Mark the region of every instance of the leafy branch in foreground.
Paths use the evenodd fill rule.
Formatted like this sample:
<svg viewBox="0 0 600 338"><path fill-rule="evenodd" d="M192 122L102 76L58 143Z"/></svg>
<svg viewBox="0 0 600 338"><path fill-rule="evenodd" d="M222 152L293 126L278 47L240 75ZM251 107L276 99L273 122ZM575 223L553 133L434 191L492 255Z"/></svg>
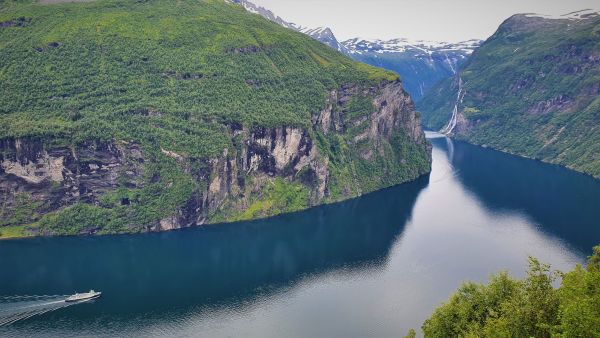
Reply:
<svg viewBox="0 0 600 338"><path fill-rule="evenodd" d="M511 278L505 271L492 276L488 284L465 283L441 306L424 322L422 329L425 337L600 337L600 245L593 248L593 254L589 257L587 268L577 265L572 271L565 273L551 270L549 265L540 263L536 258L530 258L527 277L522 280ZM561 285L557 289L552 286L556 279L561 279Z"/></svg>

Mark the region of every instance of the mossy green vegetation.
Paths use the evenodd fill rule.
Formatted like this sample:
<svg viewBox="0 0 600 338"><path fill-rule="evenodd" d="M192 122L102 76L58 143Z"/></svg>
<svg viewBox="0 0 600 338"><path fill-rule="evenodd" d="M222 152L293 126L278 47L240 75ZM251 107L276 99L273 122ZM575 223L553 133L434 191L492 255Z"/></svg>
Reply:
<svg viewBox="0 0 600 338"><path fill-rule="evenodd" d="M475 51L459 75L462 79L464 96L458 107L464 120L459 119L456 136L470 142L525 156L563 165L600 178L600 134L597 129L600 122L600 68L596 57L600 51L600 17L591 17L581 20L559 20L517 15L505 21L494 34ZM448 122L457 99L458 81L456 77L441 82L419 102L418 107L422 113L425 126L433 130L439 130Z"/></svg>
<svg viewBox="0 0 600 338"><path fill-rule="evenodd" d="M589 257L587 268L577 265L572 271L565 273L551 270L550 266L531 258L527 277L523 279L514 279L505 272L492 276L488 284L466 283L427 319L422 326L424 337L600 337L600 245L593 248L593 255ZM553 287L558 278L561 282L559 288Z"/></svg>
<svg viewBox="0 0 600 338"><path fill-rule="evenodd" d="M279 177L272 180L269 180L265 187L259 192L254 194L250 200L248 207L240 211L236 211L226 207L219 211L212 221L215 222L226 222L248 220L268 217L277 215L283 213L288 213L303 210L310 206L309 201L310 192L306 186L296 182L287 182L283 179Z"/></svg>
<svg viewBox="0 0 600 338"><path fill-rule="evenodd" d="M0 240L4 239L19 238L31 236L31 226L19 225L21 226L4 226L0 228Z"/></svg>
<svg viewBox="0 0 600 338"><path fill-rule="evenodd" d="M29 195L22 193L15 195L15 201L10 209L4 204L0 206L0 227L11 226L26 224L33 222L39 219L40 215L37 213L37 209L43 204L41 202L33 200Z"/></svg>
<svg viewBox="0 0 600 338"><path fill-rule="evenodd" d="M316 132L316 139L321 152L328 154L329 161L328 166L330 171L329 202L339 201L344 196L355 196L393 185L408 179L413 179L430 170L430 159L427 152L422 150L422 146L410 141L407 135L403 134L394 135L388 142L383 143L378 147L368 140L354 144L350 140L356 135L351 130L344 135L330 133L326 135L320 132ZM365 157L365 153L371 156Z"/></svg>

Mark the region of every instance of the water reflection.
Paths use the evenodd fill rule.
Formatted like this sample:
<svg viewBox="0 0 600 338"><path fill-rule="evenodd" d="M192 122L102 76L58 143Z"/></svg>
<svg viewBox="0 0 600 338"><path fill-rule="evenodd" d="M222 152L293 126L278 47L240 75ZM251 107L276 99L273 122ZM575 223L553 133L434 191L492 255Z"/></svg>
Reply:
<svg viewBox="0 0 600 338"><path fill-rule="evenodd" d="M93 311L77 310L51 314L58 319L64 316L81 321L93 320L98 312L121 318L146 312L178 311L207 304L214 307L220 304L243 304L253 299L266 297L282 288L286 288L306 276L322 274L335 269L376 269L384 264L394 241L400 235L409 219L418 194L428 183L428 177L423 177L415 183L399 186L342 203L315 208L307 211L253 222L214 226L167 233L129 236L111 236L95 238L56 238L0 242L0 255L3 259L0 271L0 294L64 294L92 288L103 291L103 299L96 304Z"/></svg>
<svg viewBox="0 0 600 338"><path fill-rule="evenodd" d="M488 209L494 212L517 212L527 215L543 231L563 240L576 250L587 253L591 247L600 242L600 223L598 219L598 207L600 207L600 181L561 167L521 158L461 142L446 138L430 140L438 147L445 147L457 178L467 190L471 191Z"/></svg>

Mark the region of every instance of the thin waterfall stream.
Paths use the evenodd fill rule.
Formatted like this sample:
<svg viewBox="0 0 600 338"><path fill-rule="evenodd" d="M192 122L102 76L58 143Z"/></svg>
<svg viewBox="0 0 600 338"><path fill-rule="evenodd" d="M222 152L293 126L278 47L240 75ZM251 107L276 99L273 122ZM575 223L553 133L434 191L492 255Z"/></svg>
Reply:
<svg viewBox="0 0 600 338"><path fill-rule="evenodd" d="M464 95L463 90L463 83L462 79L459 75L458 78L458 90L457 97L454 108L452 114L452 115L449 121L439 132L440 133L446 135L448 135L452 133L457 123L458 111L458 107L461 102Z"/></svg>

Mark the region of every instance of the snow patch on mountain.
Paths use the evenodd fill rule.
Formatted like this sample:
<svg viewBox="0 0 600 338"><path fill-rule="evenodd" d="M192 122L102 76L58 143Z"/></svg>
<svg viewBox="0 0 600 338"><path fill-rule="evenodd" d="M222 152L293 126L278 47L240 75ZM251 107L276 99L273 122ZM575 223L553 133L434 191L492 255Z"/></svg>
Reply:
<svg viewBox="0 0 600 338"><path fill-rule="evenodd" d="M592 9L586 9L559 15L550 15L534 13L526 13L525 16L528 17L538 17L548 19L576 20L582 20L596 17L600 16L600 11Z"/></svg>
<svg viewBox="0 0 600 338"><path fill-rule="evenodd" d="M435 52L441 52L462 51L465 55L469 55L481 44L481 40L474 39L461 42L454 43L434 41L418 40L412 40L404 38L400 38L388 40L383 40L377 39L371 40L360 38L353 38L340 43L345 47L350 54L361 54L371 52L380 53L404 53L409 51L416 52L420 52L424 54L431 55Z"/></svg>
<svg viewBox="0 0 600 338"><path fill-rule="evenodd" d="M245 8L249 12L257 14L284 27L303 33L341 52L345 52L343 45L341 45L329 27L323 27L311 28L299 25L298 24L286 21L269 10L259 6L247 0L225 0L225 1L238 4Z"/></svg>
<svg viewBox="0 0 600 338"><path fill-rule="evenodd" d="M349 56L354 60L395 71L401 76L404 87L411 95L415 101L419 99L440 80L457 74L469 55L483 42L475 39L456 43L435 41L415 40L400 38L387 40L359 38L350 39L340 43L331 30L327 27L310 28L286 21L269 10L254 4L247 0L224 0L242 6L249 12L257 14L284 27L303 33Z"/></svg>

